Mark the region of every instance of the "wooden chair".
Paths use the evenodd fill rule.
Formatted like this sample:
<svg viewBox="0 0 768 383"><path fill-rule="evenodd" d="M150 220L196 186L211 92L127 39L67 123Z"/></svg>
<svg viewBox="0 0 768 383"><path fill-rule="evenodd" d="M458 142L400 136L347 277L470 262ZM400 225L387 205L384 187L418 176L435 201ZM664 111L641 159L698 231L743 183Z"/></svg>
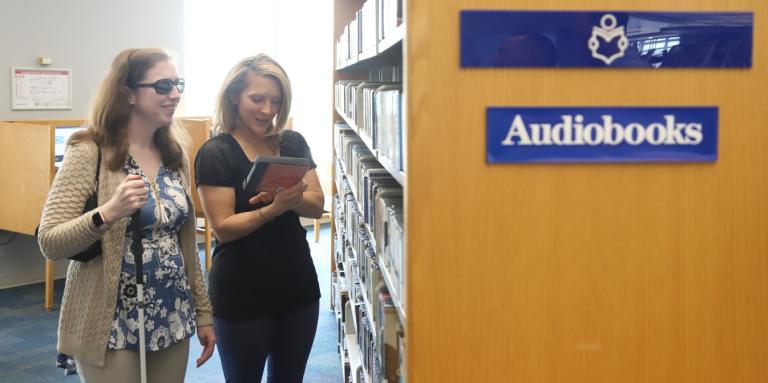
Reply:
<svg viewBox="0 0 768 383"><path fill-rule="evenodd" d="M202 145L210 136L210 129L212 125L212 120L208 117L182 117L177 119L187 131L191 138L191 143L188 153L191 165L193 166L195 158L199 149ZM195 187L195 174L194 169L191 170L192 192L192 199L195 206L195 218L201 219L203 223L203 227L196 227L196 233L204 235L205 266L206 271L210 271L212 260L212 231L209 222L204 214L199 196Z"/></svg>
<svg viewBox="0 0 768 383"><path fill-rule="evenodd" d="M330 219L332 216L330 212L326 212L319 218L314 220L314 239L316 243L319 242L319 232L321 221L325 219ZM293 117L289 117L286 123L285 130L293 130Z"/></svg>
<svg viewBox="0 0 768 383"><path fill-rule="evenodd" d="M330 221L332 218L332 213L327 211L325 211L321 217L316 219L314 219L314 240L316 243L319 242L319 234L321 222L321 220L327 219Z"/></svg>

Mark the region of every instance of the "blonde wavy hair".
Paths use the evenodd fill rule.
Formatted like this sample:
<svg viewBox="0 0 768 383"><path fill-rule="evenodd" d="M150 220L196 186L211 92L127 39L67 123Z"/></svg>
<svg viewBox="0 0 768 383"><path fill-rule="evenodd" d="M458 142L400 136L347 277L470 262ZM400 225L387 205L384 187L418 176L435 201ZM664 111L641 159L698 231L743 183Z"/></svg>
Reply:
<svg viewBox="0 0 768 383"><path fill-rule="evenodd" d="M217 96L214 118L214 134L231 133L236 129L236 122L238 118L238 107L234 102L241 94L248 84L248 74L253 74L259 76L269 77L277 81L282 92L281 103L272 125L267 132L267 136L272 137L272 144L277 145L279 134L285 129L290 112L292 94L290 81L284 69L273 59L265 54L258 54L242 60L231 69L227 75Z"/></svg>

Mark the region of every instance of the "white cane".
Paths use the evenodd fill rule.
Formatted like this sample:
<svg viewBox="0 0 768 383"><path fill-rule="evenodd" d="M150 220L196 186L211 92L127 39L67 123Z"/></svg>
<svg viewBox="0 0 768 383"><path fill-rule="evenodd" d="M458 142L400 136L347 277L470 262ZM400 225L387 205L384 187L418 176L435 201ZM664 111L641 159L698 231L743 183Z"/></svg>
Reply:
<svg viewBox="0 0 768 383"><path fill-rule="evenodd" d="M131 223L132 233L132 241L131 250L134 260L137 289L137 301L139 324L139 349L140 361L141 383L147 383L146 370L145 327L144 309L143 278L143 246L141 242L140 213L140 209L133 214Z"/></svg>

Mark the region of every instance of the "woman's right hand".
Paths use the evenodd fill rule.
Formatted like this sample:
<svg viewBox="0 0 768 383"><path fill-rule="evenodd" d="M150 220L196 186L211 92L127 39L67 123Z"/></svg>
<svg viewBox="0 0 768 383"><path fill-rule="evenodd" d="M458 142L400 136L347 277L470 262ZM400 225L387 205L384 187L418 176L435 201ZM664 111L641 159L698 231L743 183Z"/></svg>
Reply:
<svg viewBox="0 0 768 383"><path fill-rule="evenodd" d="M267 206L268 215L272 218L276 217L299 206L303 200L303 194L307 187L305 182L301 181L296 184L284 189L280 190L274 194L274 197L271 204Z"/></svg>
<svg viewBox="0 0 768 383"><path fill-rule="evenodd" d="M131 215L146 204L149 191L139 175L127 175L117 188L111 199L100 208L99 210L106 224L110 224L120 219Z"/></svg>

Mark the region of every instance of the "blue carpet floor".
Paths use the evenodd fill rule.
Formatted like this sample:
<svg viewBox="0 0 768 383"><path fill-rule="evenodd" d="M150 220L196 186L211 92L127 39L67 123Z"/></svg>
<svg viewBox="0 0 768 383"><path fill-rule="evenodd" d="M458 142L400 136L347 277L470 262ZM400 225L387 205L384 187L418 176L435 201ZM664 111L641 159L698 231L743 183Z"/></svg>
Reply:
<svg viewBox="0 0 768 383"><path fill-rule="evenodd" d="M80 382L77 376L64 377L63 370L55 368L58 310L47 312L42 309L44 289L42 283L20 287L0 290L0 382L5 383ZM341 382L342 378L336 342L337 338L334 314L330 308L330 231L327 224L321 230L320 243L314 242L312 229L308 230L307 239L310 244L319 280L322 296L320 303L320 314L317 332L307 367L304 381L312 383ZM196 337L192 339L186 382L224 382L219 358L217 352L203 367L195 368L195 360L202 351ZM57 305L61 302L64 280L56 281L55 298Z"/></svg>

